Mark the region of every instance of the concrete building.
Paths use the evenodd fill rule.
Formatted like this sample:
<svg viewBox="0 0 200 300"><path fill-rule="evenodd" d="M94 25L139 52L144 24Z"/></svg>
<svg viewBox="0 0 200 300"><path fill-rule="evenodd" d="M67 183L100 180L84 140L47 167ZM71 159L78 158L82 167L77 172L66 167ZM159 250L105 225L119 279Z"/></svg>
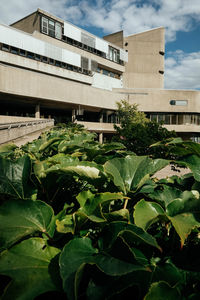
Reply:
<svg viewBox="0 0 200 300"><path fill-rule="evenodd" d="M132 103L137 103L139 110L144 111L150 119L162 120L169 130L175 129L182 137L192 138L196 141L200 141L200 92L195 91L169 90L164 89L164 57L165 51L164 28L158 28L126 37L125 38L122 31L108 35L102 39L42 10L38 10L9 26L0 25L0 87L1 115L25 117L46 118L53 118L58 122L75 121L85 125L88 129L99 133L100 140L113 132L113 124L116 120L116 102L125 99Z"/></svg>

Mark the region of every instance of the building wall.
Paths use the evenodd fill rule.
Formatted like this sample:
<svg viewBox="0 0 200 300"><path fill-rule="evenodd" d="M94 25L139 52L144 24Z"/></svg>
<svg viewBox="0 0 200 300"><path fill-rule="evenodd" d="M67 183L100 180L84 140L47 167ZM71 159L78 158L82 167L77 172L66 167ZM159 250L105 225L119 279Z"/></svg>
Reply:
<svg viewBox="0 0 200 300"><path fill-rule="evenodd" d="M90 86L93 82L93 78L92 76L88 76L81 73L75 72L65 69L61 68L48 64L37 61L36 60L28 59L18 55L13 55L13 54L2 51L0 51L0 62L9 64L14 66L23 68L29 70L33 70L38 72L41 73L52 74L50 75L66 78L70 80L78 81L86 84L90 84Z"/></svg>
<svg viewBox="0 0 200 300"><path fill-rule="evenodd" d="M124 31L119 31L119 32L114 33L103 37L105 40L115 45L116 45L121 48L124 48L123 32Z"/></svg>
<svg viewBox="0 0 200 300"><path fill-rule="evenodd" d="M129 62L125 65L124 82L124 87L131 88L163 88L164 84L164 75L159 73L159 71L164 71L164 56L158 53L160 51L164 52L164 28L158 28L145 32L137 34L132 35L124 38L124 45L126 44L128 45L123 47L128 51L128 56Z"/></svg>
<svg viewBox="0 0 200 300"><path fill-rule="evenodd" d="M97 61L100 65L105 66L111 70L120 72L121 73L125 71L125 67L119 64L109 60L101 57L89 52L85 51L82 49L66 43L54 38L51 38L51 37L41 33L37 31L36 30L33 34L33 36L41 40L52 44L58 47L60 47L81 55L82 56L92 60Z"/></svg>
<svg viewBox="0 0 200 300"><path fill-rule="evenodd" d="M17 22L13 23L11 26L17 29L24 31L28 33L33 33L35 30L40 31L40 18L38 12L34 12L34 13L22 19Z"/></svg>
<svg viewBox="0 0 200 300"><path fill-rule="evenodd" d="M172 112L185 113L193 112L200 113L200 92L196 91L184 90L176 90L154 89L115 89L116 92L121 93L122 97L128 98L131 104L135 103L138 104L138 110L146 112L169 112L174 113ZM187 100L187 105L179 106L169 104L171 100Z"/></svg>
<svg viewBox="0 0 200 300"><path fill-rule="evenodd" d="M92 87L88 85L66 79L62 78L19 68L11 66L6 65L0 65L0 76L3 78L0 81L0 92L9 94L18 95L31 98L36 100L46 100L55 101L54 104L57 108L60 104L55 102L57 101L63 103L74 105L81 105L84 107L95 108L99 110L104 109L116 109L116 101L121 101L121 94L115 93L97 88Z"/></svg>

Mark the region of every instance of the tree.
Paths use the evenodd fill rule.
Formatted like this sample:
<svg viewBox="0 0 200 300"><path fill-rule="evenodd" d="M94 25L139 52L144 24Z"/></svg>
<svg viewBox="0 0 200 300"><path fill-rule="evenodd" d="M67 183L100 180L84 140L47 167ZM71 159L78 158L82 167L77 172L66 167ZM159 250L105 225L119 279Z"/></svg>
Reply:
<svg viewBox="0 0 200 300"><path fill-rule="evenodd" d="M117 113L119 120L120 124L115 124L114 127L118 135L113 139L118 140L126 146L128 150L135 152L138 155L152 155L156 157L159 156L165 156L163 150L161 152L159 148L151 148L150 145L163 140L171 138L176 137L175 131L169 131L161 125L163 124L155 121L151 121L145 116L144 112L138 111L137 104L130 105L126 100L121 100L123 101L117 103L118 109Z"/></svg>

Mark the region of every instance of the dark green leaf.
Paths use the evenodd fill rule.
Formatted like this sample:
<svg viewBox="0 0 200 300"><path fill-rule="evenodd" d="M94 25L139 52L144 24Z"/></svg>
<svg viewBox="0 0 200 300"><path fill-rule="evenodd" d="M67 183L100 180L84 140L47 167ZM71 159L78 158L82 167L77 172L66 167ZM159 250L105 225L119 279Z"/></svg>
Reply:
<svg viewBox="0 0 200 300"><path fill-rule="evenodd" d="M144 229L145 230L147 230L150 225L158 220L158 217L165 214L165 213L162 207L158 204L154 202L148 202L144 200L141 200L135 205L134 210L134 220L136 225Z"/></svg>
<svg viewBox="0 0 200 300"><path fill-rule="evenodd" d="M0 249L4 249L9 247L16 242L22 238L28 235L32 234L36 232L47 233L51 228L51 223L53 215L53 211L51 207L45 203L41 201L36 201L26 200L28 201L20 200L11 200L4 203L0 208Z"/></svg>
<svg viewBox="0 0 200 300"><path fill-rule="evenodd" d="M59 289L54 284L52 279L54 274L50 272L49 268L51 260L61 251L56 248L48 246L43 239L39 238L32 238L27 240L26 240L8 250L1 252L0 263L0 274L8 276L12 278L11 283L7 287L2 298L4 300L17 299L22 300L33 299L37 296L48 291L53 291Z"/></svg>
<svg viewBox="0 0 200 300"><path fill-rule="evenodd" d="M29 157L28 156L24 156L14 161L8 160L1 157L0 158L0 194L9 195L16 198L20 198L23 199L33 197L35 193L35 190L29 185L29 181L31 169L31 162Z"/></svg>
<svg viewBox="0 0 200 300"><path fill-rule="evenodd" d="M162 299L169 300L177 300L181 299L180 295L177 288L174 288L170 287L168 283L161 281L152 284L148 293L145 297L144 300L164 300Z"/></svg>
<svg viewBox="0 0 200 300"><path fill-rule="evenodd" d="M136 189L140 187L148 180L150 176L157 172L159 170L165 167L168 163L168 161L161 159L153 160L146 156L128 156L125 158L115 158L105 163L104 167L105 173L109 174L115 185L120 188L121 191L125 194Z"/></svg>

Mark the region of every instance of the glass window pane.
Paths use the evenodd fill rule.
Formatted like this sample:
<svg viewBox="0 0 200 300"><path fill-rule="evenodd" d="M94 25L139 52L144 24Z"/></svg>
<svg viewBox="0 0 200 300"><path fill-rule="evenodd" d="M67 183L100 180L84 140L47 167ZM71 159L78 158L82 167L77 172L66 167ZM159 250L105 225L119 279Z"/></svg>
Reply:
<svg viewBox="0 0 200 300"><path fill-rule="evenodd" d="M191 115L185 115L185 123L191 124Z"/></svg>
<svg viewBox="0 0 200 300"><path fill-rule="evenodd" d="M179 126L181 124L183 124L183 115L178 115L178 122Z"/></svg>
<svg viewBox="0 0 200 300"><path fill-rule="evenodd" d="M176 115L172 115L172 124L177 124L176 121Z"/></svg>
<svg viewBox="0 0 200 300"><path fill-rule="evenodd" d="M62 31L61 24L57 23L56 22L55 31L55 36L56 38L61 39L62 35Z"/></svg>
<svg viewBox="0 0 200 300"><path fill-rule="evenodd" d="M158 116L158 122L164 121L163 120L164 115L160 114Z"/></svg>
<svg viewBox="0 0 200 300"><path fill-rule="evenodd" d="M165 124L170 124L170 115L165 115L164 125Z"/></svg>

